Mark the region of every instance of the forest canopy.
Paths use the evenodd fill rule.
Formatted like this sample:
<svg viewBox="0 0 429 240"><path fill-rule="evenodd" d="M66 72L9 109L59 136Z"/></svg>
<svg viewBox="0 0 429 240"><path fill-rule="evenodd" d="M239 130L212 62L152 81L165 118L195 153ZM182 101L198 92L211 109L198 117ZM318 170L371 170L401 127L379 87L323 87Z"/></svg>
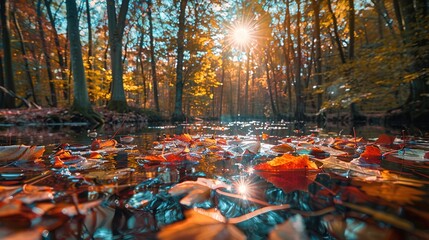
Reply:
<svg viewBox="0 0 429 240"><path fill-rule="evenodd" d="M92 108L105 107L117 111L126 111L130 108L149 109L161 115L183 120L188 116L234 120L238 117L305 120L311 117L322 117L338 111L348 114L351 120L373 113L418 122L425 121L429 113L428 46L428 0L318 0L236 1L176 0L168 1L146 0L7 0L1 1L0 108L41 107L71 108L85 113L95 121L101 121Z"/></svg>

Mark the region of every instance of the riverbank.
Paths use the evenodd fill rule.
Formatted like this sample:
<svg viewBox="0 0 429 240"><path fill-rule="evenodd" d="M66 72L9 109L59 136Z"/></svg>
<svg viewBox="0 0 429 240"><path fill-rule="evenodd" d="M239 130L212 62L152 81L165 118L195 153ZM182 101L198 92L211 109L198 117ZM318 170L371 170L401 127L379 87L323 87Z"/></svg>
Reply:
<svg viewBox="0 0 429 240"><path fill-rule="evenodd" d="M46 108L38 109L32 108L34 109L0 109L0 126L23 126L27 125L31 126L58 125L91 125L83 116L76 112L72 112L68 109L62 108ZM163 119L158 117L152 112L144 110L136 110L123 113L114 112L104 108L98 108L94 109L101 114L106 124L129 123L147 124L150 122Z"/></svg>

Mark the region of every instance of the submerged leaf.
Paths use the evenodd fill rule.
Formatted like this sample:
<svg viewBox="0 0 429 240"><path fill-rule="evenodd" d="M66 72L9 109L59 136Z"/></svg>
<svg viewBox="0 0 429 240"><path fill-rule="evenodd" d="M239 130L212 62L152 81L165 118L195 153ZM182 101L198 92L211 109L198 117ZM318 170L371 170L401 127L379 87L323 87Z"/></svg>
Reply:
<svg viewBox="0 0 429 240"><path fill-rule="evenodd" d="M222 221L217 220L219 214L212 214L216 216L212 218L211 214L201 214L196 211L192 210L188 210L186 213L186 219L183 221L175 223L166 227L162 229L158 235L159 239L167 240L170 239L214 239L218 240L229 239L235 239L237 240L246 239L245 235L236 227L234 225L226 223Z"/></svg>
<svg viewBox="0 0 429 240"><path fill-rule="evenodd" d="M269 239L272 240L304 240L308 239L308 237L305 231L305 224L302 216L300 215L295 215L285 222L276 226L269 235Z"/></svg>

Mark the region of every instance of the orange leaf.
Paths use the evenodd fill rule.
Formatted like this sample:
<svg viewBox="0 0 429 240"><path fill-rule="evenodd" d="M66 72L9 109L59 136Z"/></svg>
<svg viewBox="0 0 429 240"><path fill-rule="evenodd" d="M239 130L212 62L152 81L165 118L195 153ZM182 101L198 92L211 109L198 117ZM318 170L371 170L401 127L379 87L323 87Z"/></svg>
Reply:
<svg viewBox="0 0 429 240"><path fill-rule="evenodd" d="M395 138L396 137L385 134L381 134L376 141L375 144L385 145L389 145L393 144L393 143L395 139Z"/></svg>
<svg viewBox="0 0 429 240"><path fill-rule="evenodd" d="M374 164L380 164L381 162L381 155L382 157L381 151L377 146L373 145L367 145L364 152L359 156L366 161L366 162Z"/></svg>
<svg viewBox="0 0 429 240"><path fill-rule="evenodd" d="M294 151L294 148L290 145L286 143L282 143L284 144L277 145L272 147L271 150L279 153L284 153L292 151Z"/></svg>

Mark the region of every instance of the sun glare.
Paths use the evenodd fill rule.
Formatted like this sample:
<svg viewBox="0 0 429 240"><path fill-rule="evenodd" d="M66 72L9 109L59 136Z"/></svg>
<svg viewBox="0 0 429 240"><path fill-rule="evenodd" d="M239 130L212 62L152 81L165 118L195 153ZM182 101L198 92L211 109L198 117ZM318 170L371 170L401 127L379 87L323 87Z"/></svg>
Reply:
<svg viewBox="0 0 429 240"><path fill-rule="evenodd" d="M244 46L248 44L251 39L250 36L250 31L247 27L243 26L239 26L234 30L233 37L234 43L239 46Z"/></svg>
<svg viewBox="0 0 429 240"><path fill-rule="evenodd" d="M240 177L240 179L236 181L234 185L235 185L236 192L244 198L251 197L253 193L253 188L252 184L249 179L243 178L245 177Z"/></svg>
<svg viewBox="0 0 429 240"><path fill-rule="evenodd" d="M256 40L256 25L255 21L251 20L247 21L238 21L231 25L228 30L229 32L229 36L228 45L241 50L245 50L248 49L252 42Z"/></svg>

